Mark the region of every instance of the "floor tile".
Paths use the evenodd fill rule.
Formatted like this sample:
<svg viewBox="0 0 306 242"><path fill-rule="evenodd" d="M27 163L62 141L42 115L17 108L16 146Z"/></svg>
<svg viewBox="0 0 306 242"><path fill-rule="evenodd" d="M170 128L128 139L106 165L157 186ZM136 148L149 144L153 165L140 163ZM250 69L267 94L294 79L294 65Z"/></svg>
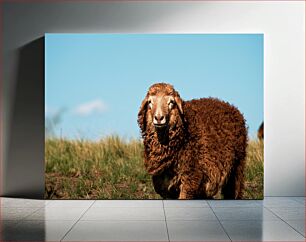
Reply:
<svg viewBox="0 0 306 242"><path fill-rule="evenodd" d="M168 241L166 226L165 221L79 221L67 235L63 241L127 241Z"/></svg>
<svg viewBox="0 0 306 242"><path fill-rule="evenodd" d="M90 208L84 215L81 219L82 220L164 220L164 213L163 208L142 208L144 207L136 208L132 207L128 208L124 208L120 207L121 208Z"/></svg>
<svg viewBox="0 0 306 242"><path fill-rule="evenodd" d="M212 207L262 207L263 205L263 201L261 200L207 200L208 204Z"/></svg>
<svg viewBox="0 0 306 242"><path fill-rule="evenodd" d="M46 208L48 207L40 209L39 210L24 219L29 220L78 220L84 213L84 212L88 209L83 207L75 208L77 207L71 208Z"/></svg>
<svg viewBox="0 0 306 242"><path fill-rule="evenodd" d="M163 203L164 203L164 207L209 207L207 201L205 200L164 200Z"/></svg>
<svg viewBox="0 0 306 242"><path fill-rule="evenodd" d="M48 202L49 201L42 200L28 199L10 198L0 198L1 206L2 207L17 208L15 207L22 208L32 207L37 208L44 207Z"/></svg>
<svg viewBox="0 0 306 242"><path fill-rule="evenodd" d="M210 208L172 208L168 207L170 208L165 208L166 219L167 221L174 220L214 220L216 221L217 219L213 212Z"/></svg>
<svg viewBox="0 0 306 242"><path fill-rule="evenodd" d="M293 197L293 199L305 206L305 197Z"/></svg>
<svg viewBox="0 0 306 242"><path fill-rule="evenodd" d="M170 241L230 241L228 237L222 228L218 221L167 221L168 230L169 234Z"/></svg>
<svg viewBox="0 0 306 242"><path fill-rule="evenodd" d="M26 240L47 241L60 241L62 237L66 234L75 222L73 221L56 221L32 220L23 221L13 228L12 228L10 232L5 235L5 240L17 240L22 241Z"/></svg>
<svg viewBox="0 0 306 242"><path fill-rule="evenodd" d="M162 200L96 200L92 207L94 208L97 207L153 207L162 208L163 204L162 205Z"/></svg>
<svg viewBox="0 0 306 242"><path fill-rule="evenodd" d="M45 206L48 208L64 208L80 207L84 207L88 208L96 201L92 200L50 200L48 204Z"/></svg>
<svg viewBox="0 0 306 242"><path fill-rule="evenodd" d="M301 220L305 219L305 207L272 207L268 209L270 210L282 219L285 220Z"/></svg>
<svg viewBox="0 0 306 242"><path fill-rule="evenodd" d="M289 224L291 226L296 230L299 232L305 237L305 220L286 220L285 222Z"/></svg>
<svg viewBox="0 0 306 242"><path fill-rule="evenodd" d="M40 209L41 208L34 208L30 207L26 208L5 207L3 208L1 208L1 220L19 220L23 219L36 211Z"/></svg>
<svg viewBox="0 0 306 242"><path fill-rule="evenodd" d="M303 241L306 239L283 221L258 221L252 220L254 221L248 220L250 221L221 221L221 222L227 233L233 241Z"/></svg>
<svg viewBox="0 0 306 242"><path fill-rule="evenodd" d="M227 207L229 208L219 207L215 207L217 208L213 208L213 210L218 218L220 219L218 220L279 220L279 218L273 214L273 213L266 209L265 208L257 207L246 208L246 207L239 208L235 207L233 208Z"/></svg>
<svg viewBox="0 0 306 242"><path fill-rule="evenodd" d="M298 202L295 198L291 197L265 197L264 201L263 203L265 207L303 207L303 203Z"/></svg>

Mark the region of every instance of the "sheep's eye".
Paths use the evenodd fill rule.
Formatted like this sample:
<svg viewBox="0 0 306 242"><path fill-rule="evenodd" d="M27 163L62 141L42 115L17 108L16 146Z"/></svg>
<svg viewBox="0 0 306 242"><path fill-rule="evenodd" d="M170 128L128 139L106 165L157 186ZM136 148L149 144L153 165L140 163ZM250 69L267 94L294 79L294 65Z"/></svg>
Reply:
<svg viewBox="0 0 306 242"><path fill-rule="evenodd" d="M148 104L150 109L152 109L152 101L150 100L148 100Z"/></svg>
<svg viewBox="0 0 306 242"><path fill-rule="evenodd" d="M170 109L173 107L174 103L173 99L172 101L171 99L168 104Z"/></svg>

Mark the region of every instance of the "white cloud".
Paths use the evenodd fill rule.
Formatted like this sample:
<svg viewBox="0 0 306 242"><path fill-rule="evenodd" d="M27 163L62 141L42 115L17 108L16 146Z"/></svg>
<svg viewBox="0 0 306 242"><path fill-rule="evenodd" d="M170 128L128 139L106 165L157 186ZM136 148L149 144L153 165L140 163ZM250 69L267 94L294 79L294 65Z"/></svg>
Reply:
<svg viewBox="0 0 306 242"><path fill-rule="evenodd" d="M74 111L77 114L83 116L87 116L93 113L102 113L106 111L107 110L107 106L106 105L102 100L98 99L97 100L89 101L91 102L84 103L76 107Z"/></svg>

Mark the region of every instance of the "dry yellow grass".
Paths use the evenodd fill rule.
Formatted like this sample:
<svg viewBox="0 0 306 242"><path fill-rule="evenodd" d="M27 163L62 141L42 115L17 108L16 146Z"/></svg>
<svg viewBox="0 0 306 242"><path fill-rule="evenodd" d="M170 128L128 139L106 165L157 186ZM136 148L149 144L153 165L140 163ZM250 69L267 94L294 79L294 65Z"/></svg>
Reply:
<svg viewBox="0 0 306 242"><path fill-rule="evenodd" d="M264 142L261 140L250 140L247 149L246 167L245 172L245 186L244 197L248 199L263 199L264 172Z"/></svg>

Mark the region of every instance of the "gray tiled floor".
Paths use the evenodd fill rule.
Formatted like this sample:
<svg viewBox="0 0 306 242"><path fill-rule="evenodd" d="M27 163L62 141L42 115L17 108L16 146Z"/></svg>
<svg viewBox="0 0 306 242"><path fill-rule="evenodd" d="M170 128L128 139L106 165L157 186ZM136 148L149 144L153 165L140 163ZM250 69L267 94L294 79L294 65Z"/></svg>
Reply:
<svg viewBox="0 0 306 242"><path fill-rule="evenodd" d="M1 240L70 241L208 241L305 241L305 197L266 197L264 201L207 201L203 200L189 201L156 200L152 201L141 200L115 201L53 200L49 201L22 199L1 198L0 223Z"/></svg>
<svg viewBox="0 0 306 242"><path fill-rule="evenodd" d="M213 210L218 218L221 220L231 220L229 221L236 220L278 220L279 218L267 209L263 207L240 207L242 208L236 207L229 208L227 207L219 207L217 208L213 208Z"/></svg>
<svg viewBox="0 0 306 242"><path fill-rule="evenodd" d="M276 221L254 220L244 221L240 221L221 221L222 224L232 240L235 241L240 241L244 240L248 241L305 241L305 239L302 235L298 233L284 222L280 220Z"/></svg>
<svg viewBox="0 0 306 242"><path fill-rule="evenodd" d="M183 221L167 221L168 229L169 233L169 237L171 241L230 241L229 237L223 229L221 225L217 220L213 221L197 220L191 221L187 221L181 220Z"/></svg>
<svg viewBox="0 0 306 242"><path fill-rule="evenodd" d="M171 208L165 208L165 212L166 218L167 221L178 220L178 221L187 220L199 220L212 221L210 220L216 221L217 219L214 213L211 208L206 208L182 207L173 207Z"/></svg>
<svg viewBox="0 0 306 242"><path fill-rule="evenodd" d="M99 241L103 240L110 241L114 240L115 241L168 241L165 219L159 221L81 221L77 223L64 239L64 241Z"/></svg>
<svg viewBox="0 0 306 242"><path fill-rule="evenodd" d="M148 220L146 221L155 220L164 220L164 214L163 209L162 207L158 208L150 207L151 208L141 207L133 207L127 208L129 207L111 208L104 208L102 207L96 208L95 207L88 210L81 219L82 220L95 220L99 221L122 220Z"/></svg>

